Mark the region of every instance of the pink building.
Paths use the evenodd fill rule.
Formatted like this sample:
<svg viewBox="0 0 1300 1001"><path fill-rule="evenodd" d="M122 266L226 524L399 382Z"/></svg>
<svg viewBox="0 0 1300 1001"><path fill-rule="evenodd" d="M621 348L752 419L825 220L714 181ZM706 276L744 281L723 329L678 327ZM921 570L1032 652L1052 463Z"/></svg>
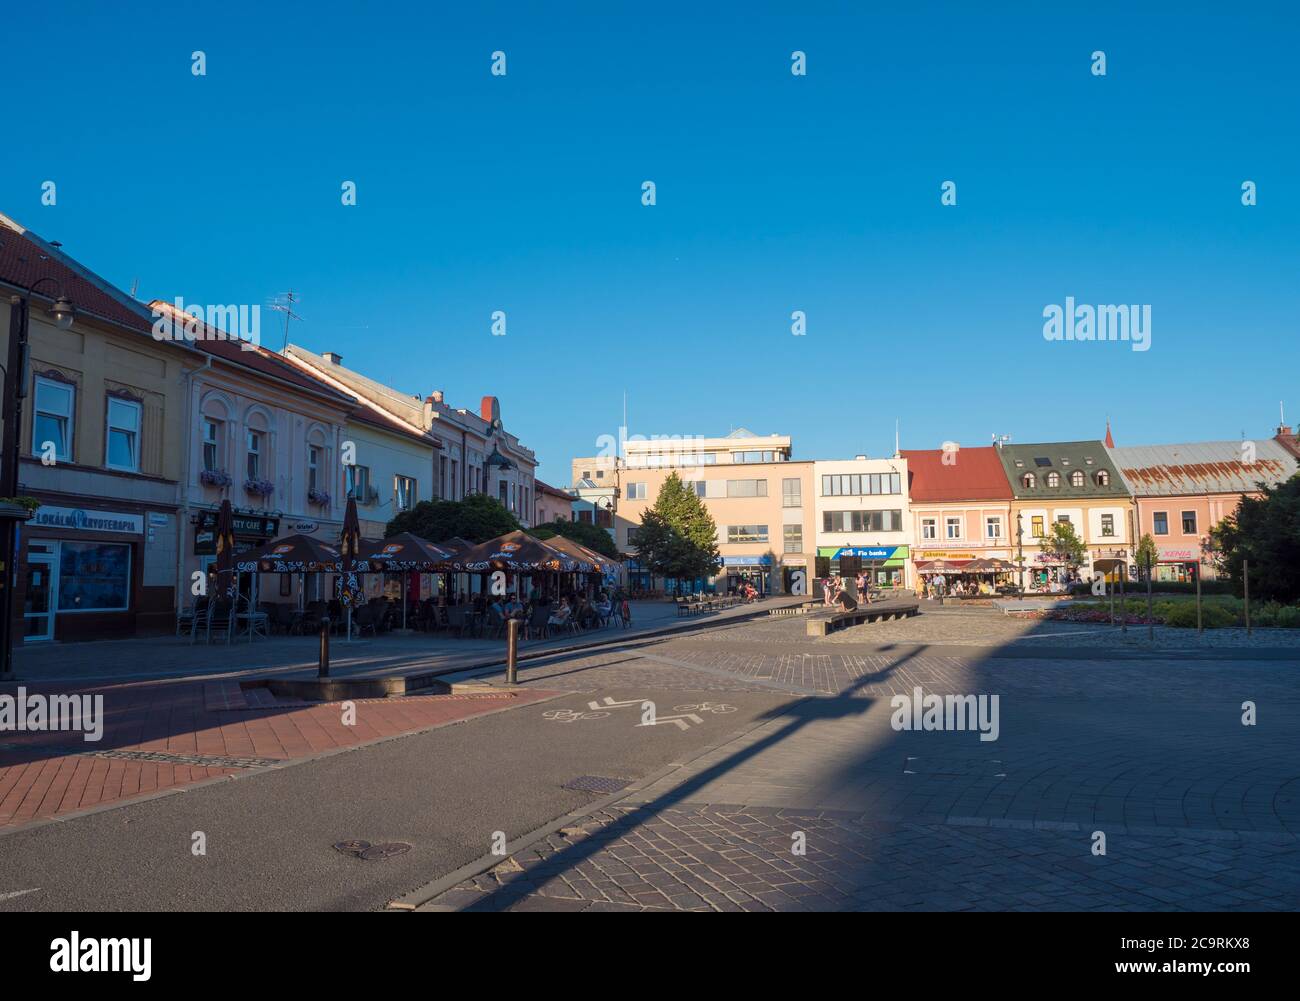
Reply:
<svg viewBox="0 0 1300 1001"><path fill-rule="evenodd" d="M1236 510L1243 496L1260 496L1259 484L1277 485L1293 476L1300 466L1295 457L1275 439L1249 441L1227 441L1111 448L1107 449L1135 499L1138 523L1137 536L1152 535L1160 557L1154 579L1165 581L1192 581L1196 564L1204 561L1204 579L1213 579L1215 571L1206 554L1210 529Z"/></svg>

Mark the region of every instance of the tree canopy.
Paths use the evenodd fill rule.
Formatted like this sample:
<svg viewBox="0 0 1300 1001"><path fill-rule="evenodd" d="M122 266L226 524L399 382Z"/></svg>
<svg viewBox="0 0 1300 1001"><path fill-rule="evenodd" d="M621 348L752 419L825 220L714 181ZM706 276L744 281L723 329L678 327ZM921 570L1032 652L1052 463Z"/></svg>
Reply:
<svg viewBox="0 0 1300 1001"><path fill-rule="evenodd" d="M674 472L668 476L660 490L654 506L645 513L635 538L636 559L653 573L670 578L685 579L710 576L722 565L717 543L717 525L697 494Z"/></svg>
<svg viewBox="0 0 1300 1001"><path fill-rule="evenodd" d="M1244 497L1236 511L1211 529L1210 536L1220 570L1230 578L1240 591L1243 583L1243 564L1249 561L1249 583L1252 598L1290 603L1300 599L1300 474L1275 487L1262 486L1263 496L1256 498Z"/></svg>
<svg viewBox="0 0 1300 1001"><path fill-rule="evenodd" d="M529 534L536 538L544 541L557 535L570 539L602 555L615 559L620 555L613 539L607 529L589 523L564 520L558 520L540 525L528 530Z"/></svg>
<svg viewBox="0 0 1300 1001"><path fill-rule="evenodd" d="M385 538L408 531L435 544L456 536L476 544L522 528L516 518L497 500L482 494L472 494L459 501L436 500L419 502L411 510L400 513L386 525Z"/></svg>
<svg viewBox="0 0 1300 1001"><path fill-rule="evenodd" d="M1086 547L1075 531L1073 525L1067 521L1057 521L1051 527L1051 532L1045 535L1040 542L1041 551L1070 566L1077 567L1082 563L1086 554Z"/></svg>

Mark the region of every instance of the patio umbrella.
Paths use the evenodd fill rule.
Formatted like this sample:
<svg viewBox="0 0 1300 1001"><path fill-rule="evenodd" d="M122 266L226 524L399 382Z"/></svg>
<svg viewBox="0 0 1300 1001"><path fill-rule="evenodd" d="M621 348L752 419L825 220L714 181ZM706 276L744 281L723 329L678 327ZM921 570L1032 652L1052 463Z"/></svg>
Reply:
<svg viewBox="0 0 1300 1001"><path fill-rule="evenodd" d="M233 600L238 591L238 586L234 571L235 545L233 522L233 512L230 502L227 498L222 501L217 514L215 529L215 545L218 592ZM225 582L223 586L223 574Z"/></svg>
<svg viewBox="0 0 1300 1001"><path fill-rule="evenodd" d="M402 628L406 630L407 608L407 599L404 576L412 572L431 573L445 569L453 558L453 553L410 533L401 533L379 541L363 540L361 544L361 558L373 567L380 567L385 572L399 573L403 575L402 608Z"/></svg>
<svg viewBox="0 0 1300 1001"><path fill-rule="evenodd" d="M241 554L234 568L239 572L288 573L340 573L345 564L338 548L311 536L300 534L294 534L269 542L261 548Z"/></svg>
<svg viewBox="0 0 1300 1001"><path fill-rule="evenodd" d="M347 609L347 638L350 643L351 636L352 607L361 596L357 575L362 540L355 497L349 496L341 531L339 548L345 572L339 577L339 600Z"/></svg>
<svg viewBox="0 0 1300 1001"><path fill-rule="evenodd" d="M451 564L457 570L480 573L495 571L524 572L543 570L574 572L580 569L581 563L568 554L521 531L514 531L487 541L455 555Z"/></svg>

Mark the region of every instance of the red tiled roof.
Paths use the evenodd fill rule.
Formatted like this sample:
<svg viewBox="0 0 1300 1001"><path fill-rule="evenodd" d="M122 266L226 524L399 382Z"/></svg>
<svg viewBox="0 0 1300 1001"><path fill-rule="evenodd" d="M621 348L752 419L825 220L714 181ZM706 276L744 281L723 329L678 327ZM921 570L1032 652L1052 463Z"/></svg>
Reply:
<svg viewBox="0 0 1300 1001"><path fill-rule="evenodd" d="M152 331L152 321L148 309L52 247L45 246L38 236L26 234L11 221L0 215L0 281L29 290L39 279L52 278L59 282L79 314L88 314L150 336ZM53 282L45 281L34 295L51 300L59 294Z"/></svg>
<svg viewBox="0 0 1300 1001"><path fill-rule="evenodd" d="M554 487L538 479L534 479L537 488L544 493L550 494L568 501L573 499L571 495L564 491Z"/></svg>
<svg viewBox="0 0 1300 1001"><path fill-rule="evenodd" d="M914 501L1012 500L1013 494L1001 461L994 446L964 447L954 453L952 464L943 464L943 450L901 450L900 455L908 461L910 498Z"/></svg>

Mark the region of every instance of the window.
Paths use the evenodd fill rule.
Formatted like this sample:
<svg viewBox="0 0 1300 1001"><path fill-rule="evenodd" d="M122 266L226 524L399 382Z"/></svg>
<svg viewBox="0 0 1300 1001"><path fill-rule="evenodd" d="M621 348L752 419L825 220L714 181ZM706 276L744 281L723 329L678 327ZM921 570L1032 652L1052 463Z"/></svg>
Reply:
<svg viewBox="0 0 1300 1001"><path fill-rule="evenodd" d="M1046 475L1046 486L1050 488L1059 488L1060 484L1060 474L1053 470Z"/></svg>
<svg viewBox="0 0 1300 1001"><path fill-rule="evenodd" d="M950 517L945 520L946 528L946 538L950 540L957 540L962 538L962 532L961 519L957 517Z"/></svg>
<svg viewBox="0 0 1300 1001"><path fill-rule="evenodd" d="M586 479L591 480L591 474L589 470L583 470L581 479Z"/></svg>
<svg viewBox="0 0 1300 1001"><path fill-rule="evenodd" d="M503 507L507 505L507 481L503 479L498 482L498 498Z"/></svg>
<svg viewBox="0 0 1300 1001"><path fill-rule="evenodd" d="M842 532L894 532L902 530L902 510L859 510L823 512L823 531L827 533Z"/></svg>
<svg viewBox="0 0 1300 1001"><path fill-rule="evenodd" d="M1157 535L1167 535L1169 530L1168 527L1168 516L1167 512L1159 511L1153 513L1153 532Z"/></svg>
<svg viewBox="0 0 1300 1001"><path fill-rule="evenodd" d="M220 469L220 454L219 449L221 438L221 422L210 418L203 418L203 469L211 473Z"/></svg>
<svg viewBox="0 0 1300 1001"><path fill-rule="evenodd" d="M1114 514L1102 514L1100 519L1101 525L1101 535L1104 537L1115 537Z"/></svg>
<svg viewBox="0 0 1300 1001"><path fill-rule="evenodd" d="M452 459L450 463L450 479L449 486L452 493L453 497L457 496L460 492L459 460Z"/></svg>
<svg viewBox="0 0 1300 1001"><path fill-rule="evenodd" d="M1001 521L1000 517L991 516L986 518L986 538L990 540L998 540L1002 538Z"/></svg>
<svg viewBox="0 0 1300 1001"><path fill-rule="evenodd" d="M739 463L776 462L783 461L785 457L783 453L768 450L754 451L732 452L732 463Z"/></svg>
<svg viewBox="0 0 1300 1001"><path fill-rule="evenodd" d="M784 478L782 482L782 489L783 507L790 508L802 507L801 496L801 481L797 478Z"/></svg>
<svg viewBox="0 0 1300 1001"><path fill-rule="evenodd" d="M1056 520L1058 524L1071 524L1071 520L1069 514L1057 515Z"/></svg>
<svg viewBox="0 0 1300 1001"><path fill-rule="evenodd" d="M756 479L752 480L726 480L727 497L764 497L768 496L766 479Z"/></svg>
<svg viewBox="0 0 1300 1001"><path fill-rule="evenodd" d="M91 611L124 611L130 607L131 578L130 546L125 544L113 544L65 541L60 544L60 558L58 592L58 610L62 612Z"/></svg>
<svg viewBox="0 0 1300 1001"><path fill-rule="evenodd" d="M877 474L843 474L822 476L822 496L849 496L901 494L901 475L897 473L879 473Z"/></svg>
<svg viewBox="0 0 1300 1001"><path fill-rule="evenodd" d="M784 553L801 553L803 549L802 524L788 524L783 526Z"/></svg>
<svg viewBox="0 0 1300 1001"><path fill-rule="evenodd" d="M322 449L318 446L308 445L308 489L310 493L320 492L320 470Z"/></svg>
<svg viewBox="0 0 1300 1001"><path fill-rule="evenodd" d="M739 526L728 526L728 535L727 540L729 544L750 543L766 543L768 539L768 525L741 525Z"/></svg>
<svg viewBox="0 0 1300 1001"><path fill-rule="evenodd" d="M922 539L937 539L937 522L935 518L923 518L921 522L922 532Z"/></svg>
<svg viewBox="0 0 1300 1001"><path fill-rule="evenodd" d="M706 496L707 481L701 480L685 481L687 489L693 491L697 496L702 498Z"/></svg>
<svg viewBox="0 0 1300 1001"><path fill-rule="evenodd" d="M1110 481L1109 473L1105 470L1098 470L1095 475L1095 480L1098 486L1105 486L1109 485Z"/></svg>
<svg viewBox="0 0 1300 1001"><path fill-rule="evenodd" d="M53 442L55 459L71 462L71 431L74 411L75 389L70 385L38 377L35 382L35 392L32 449L32 454L39 455L44 452L44 442Z"/></svg>
<svg viewBox="0 0 1300 1001"><path fill-rule="evenodd" d="M1085 483L1085 478L1084 473L1080 470L1075 470L1070 473L1070 484L1074 487L1082 487Z"/></svg>
<svg viewBox="0 0 1300 1001"><path fill-rule="evenodd" d="M1184 511L1181 513L1182 531L1184 535L1195 535L1197 532L1196 515L1196 511Z"/></svg>
<svg viewBox="0 0 1300 1001"><path fill-rule="evenodd" d="M1044 516L1031 516L1031 537L1036 538L1043 538L1045 534Z"/></svg>
<svg viewBox="0 0 1300 1001"><path fill-rule="evenodd" d="M369 467L355 465L345 467L345 481L347 497L354 499L361 504L368 503L369 485Z"/></svg>
<svg viewBox="0 0 1300 1001"><path fill-rule="evenodd" d="M1036 488L1036 478L1035 474L1031 472L1026 472L1021 479L1022 484L1025 489L1032 489Z"/></svg>
<svg viewBox="0 0 1300 1001"><path fill-rule="evenodd" d="M417 485L414 478L401 475L394 475L394 502L398 511L407 511L414 507L416 500L416 493Z"/></svg>
<svg viewBox="0 0 1300 1001"><path fill-rule="evenodd" d="M142 408L138 402L109 397L107 412L107 435L105 457L105 465L110 469L139 472L139 451Z"/></svg>
<svg viewBox="0 0 1300 1001"><path fill-rule="evenodd" d="M647 495L646 490L647 484L644 482L629 482L627 485L627 500L645 500Z"/></svg>
<svg viewBox="0 0 1300 1001"><path fill-rule="evenodd" d="M247 430L247 479L252 480L261 480L262 462L262 443L263 433L255 430Z"/></svg>
<svg viewBox="0 0 1300 1001"><path fill-rule="evenodd" d="M627 547L634 548L637 544L637 537L640 531L640 527L629 527L627 530Z"/></svg>

